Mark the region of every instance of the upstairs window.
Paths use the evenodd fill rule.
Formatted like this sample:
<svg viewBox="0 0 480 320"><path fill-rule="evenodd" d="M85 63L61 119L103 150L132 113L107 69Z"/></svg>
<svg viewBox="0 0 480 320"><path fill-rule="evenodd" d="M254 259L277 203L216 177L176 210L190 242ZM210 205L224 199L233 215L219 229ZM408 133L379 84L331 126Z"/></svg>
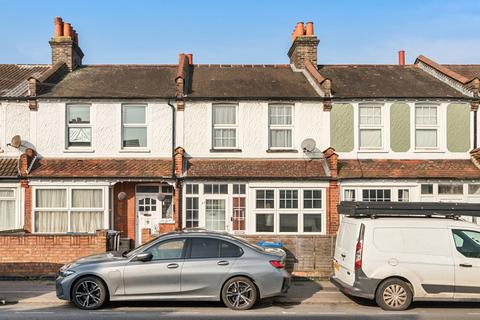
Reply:
<svg viewBox="0 0 480 320"><path fill-rule="evenodd" d="M430 105L417 105L415 109L415 144L416 148L438 148L438 107Z"/></svg>
<svg viewBox="0 0 480 320"><path fill-rule="evenodd" d="M213 127L212 131L213 143L213 149L229 149L237 147L237 105L213 105L212 110L212 121Z"/></svg>
<svg viewBox="0 0 480 320"><path fill-rule="evenodd" d="M67 148L76 147L91 147L92 131L90 119L90 105L67 105Z"/></svg>
<svg viewBox="0 0 480 320"><path fill-rule="evenodd" d="M269 105L269 149L287 149L292 148L293 122L293 106L289 105Z"/></svg>
<svg viewBox="0 0 480 320"><path fill-rule="evenodd" d="M16 204L15 189L8 189L0 188L0 230L11 230L17 228L16 219Z"/></svg>
<svg viewBox="0 0 480 320"><path fill-rule="evenodd" d="M122 148L147 148L147 131L146 110L146 106L142 105L124 105L122 108Z"/></svg>
<svg viewBox="0 0 480 320"><path fill-rule="evenodd" d="M360 148L382 148L382 138L383 134L382 117L382 107L379 105L360 105L359 110L359 144Z"/></svg>

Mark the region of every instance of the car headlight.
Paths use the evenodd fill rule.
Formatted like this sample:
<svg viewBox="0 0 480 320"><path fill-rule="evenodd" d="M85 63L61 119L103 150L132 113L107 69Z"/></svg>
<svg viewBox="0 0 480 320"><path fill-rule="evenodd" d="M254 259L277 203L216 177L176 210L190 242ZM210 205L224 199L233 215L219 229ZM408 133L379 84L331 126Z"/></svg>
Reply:
<svg viewBox="0 0 480 320"><path fill-rule="evenodd" d="M62 270L59 272L62 277L67 277L75 273L75 271L71 270Z"/></svg>

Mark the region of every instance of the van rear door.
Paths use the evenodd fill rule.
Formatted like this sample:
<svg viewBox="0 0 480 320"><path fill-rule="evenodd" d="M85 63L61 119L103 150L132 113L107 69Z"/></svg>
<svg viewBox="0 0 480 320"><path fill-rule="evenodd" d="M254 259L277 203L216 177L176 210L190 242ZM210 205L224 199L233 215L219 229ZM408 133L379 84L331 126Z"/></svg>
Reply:
<svg viewBox="0 0 480 320"><path fill-rule="evenodd" d="M355 262L355 253L356 243L358 239L361 222L357 221L348 218L344 218L341 224L337 238L334 257L335 277L336 277L343 282L349 285L353 285L355 280L354 264Z"/></svg>

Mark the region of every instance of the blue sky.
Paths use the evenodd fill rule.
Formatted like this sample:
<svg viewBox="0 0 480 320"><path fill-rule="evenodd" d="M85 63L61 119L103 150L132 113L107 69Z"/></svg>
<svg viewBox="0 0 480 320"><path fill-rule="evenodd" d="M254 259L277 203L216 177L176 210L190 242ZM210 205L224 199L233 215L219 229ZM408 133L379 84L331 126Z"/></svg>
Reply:
<svg viewBox="0 0 480 320"><path fill-rule="evenodd" d="M380 64L397 62L397 50L406 49L408 63L412 63L416 56L423 54L441 63L480 63L480 1L457 0L453 1L409 0L399 1L379 0L345 1L281 0L195 1L191 0L175 1L122 0L84 1L30 0L15 1L0 0L0 63L50 63L50 48L48 42L53 32L53 20L55 16L60 16L75 27L79 34L80 44L85 54L84 64L137 63L176 63L178 52L193 52L195 63L288 63L287 52L291 43L291 33L297 21L314 21L315 33L320 37L319 54L319 63L352 64L357 63Z"/></svg>

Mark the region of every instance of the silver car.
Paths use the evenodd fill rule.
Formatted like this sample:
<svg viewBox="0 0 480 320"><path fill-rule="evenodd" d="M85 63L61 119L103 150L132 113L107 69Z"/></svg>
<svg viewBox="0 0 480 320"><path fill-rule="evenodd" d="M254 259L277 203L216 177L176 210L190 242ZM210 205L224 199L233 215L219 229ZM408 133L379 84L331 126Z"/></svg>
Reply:
<svg viewBox="0 0 480 320"><path fill-rule="evenodd" d="M230 309L243 310L251 308L259 299L276 296L287 292L290 282L290 276L284 267L286 253L282 250L269 250L250 243L243 239L228 234L209 232L187 232L183 231L165 234L127 253L112 252L82 258L62 267L56 281L57 298L72 301L78 308L91 310L100 308L106 301L159 300L172 300L223 301Z"/></svg>

